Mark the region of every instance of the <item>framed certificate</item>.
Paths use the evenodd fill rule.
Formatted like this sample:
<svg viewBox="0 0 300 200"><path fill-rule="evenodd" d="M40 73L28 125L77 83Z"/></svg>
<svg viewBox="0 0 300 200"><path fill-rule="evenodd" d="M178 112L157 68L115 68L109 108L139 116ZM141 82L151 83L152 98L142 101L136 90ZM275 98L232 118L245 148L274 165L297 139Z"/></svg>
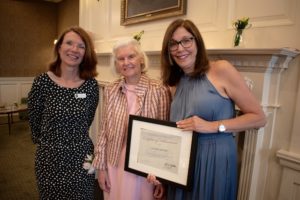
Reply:
<svg viewBox="0 0 300 200"><path fill-rule="evenodd" d="M161 181L189 190L192 186L194 167L196 148L197 141L196 134L191 131L183 131L176 127L176 123L172 122L148 118L134 115L130 115L129 119L125 165L125 170L145 177L149 174L153 174Z"/></svg>

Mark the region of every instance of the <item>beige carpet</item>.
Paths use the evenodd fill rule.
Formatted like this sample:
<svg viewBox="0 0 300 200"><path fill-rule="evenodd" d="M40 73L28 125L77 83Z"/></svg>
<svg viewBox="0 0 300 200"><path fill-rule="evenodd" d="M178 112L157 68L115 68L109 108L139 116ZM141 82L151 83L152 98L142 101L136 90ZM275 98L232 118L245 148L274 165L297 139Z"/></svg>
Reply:
<svg viewBox="0 0 300 200"><path fill-rule="evenodd" d="M36 187L34 171L34 162L35 146L31 141L28 123L28 121L21 121L23 122L13 123L11 131L11 135L9 135L8 130L8 125L0 125L0 199L7 200L34 200L38 199L38 193ZM0 123L3 123L5 118L1 117Z"/></svg>

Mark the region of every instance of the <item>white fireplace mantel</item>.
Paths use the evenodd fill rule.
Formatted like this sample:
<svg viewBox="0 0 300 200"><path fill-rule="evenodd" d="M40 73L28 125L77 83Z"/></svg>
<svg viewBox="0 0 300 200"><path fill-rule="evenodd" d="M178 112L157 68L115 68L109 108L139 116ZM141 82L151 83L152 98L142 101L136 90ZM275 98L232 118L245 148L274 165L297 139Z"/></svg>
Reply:
<svg viewBox="0 0 300 200"><path fill-rule="evenodd" d="M228 60L241 71L258 71L262 70L263 71L273 69L285 69L289 67L289 62L299 54L299 50L291 48L269 49L244 49L235 48L231 49L214 49L208 50L209 56L218 59L224 59Z"/></svg>
<svg viewBox="0 0 300 200"><path fill-rule="evenodd" d="M280 149L286 149L288 148L296 101L296 97L299 75L299 67L295 61L300 52L299 50L291 48L254 49L240 48L232 48L230 49L208 49L208 55L212 60L223 59L227 60L233 64L242 75L253 81L253 88L252 90L256 97L260 100L267 117L267 126L258 130L250 130L246 131L242 156L242 161L239 182L238 199L243 200L253 200L276 199L278 194L270 191L279 191L282 171L275 153ZM160 58L160 51L148 51L147 54L150 62L149 75L155 77L159 78ZM104 76L99 78L99 82L108 82L108 74L107 67L111 65L111 53L100 53L98 53L100 74L103 69Z"/></svg>
<svg viewBox="0 0 300 200"><path fill-rule="evenodd" d="M298 55L300 51L298 49L290 48L263 48L265 49L259 48L230 48L226 49L208 49L207 52L210 58L217 59L224 59L228 60L241 71L260 71L260 70L264 71L268 69L283 69L287 68L290 61ZM160 63L160 51L146 51L146 53L150 59L150 68L154 68L159 67ZM111 65L110 61L111 53L97 53L99 58L99 62L103 63L103 62L107 65Z"/></svg>
<svg viewBox="0 0 300 200"><path fill-rule="evenodd" d="M294 94L296 98L299 66L292 62L300 53L299 50L291 48L282 48L278 49L212 49L207 51L211 59L224 59L230 61L244 76L251 77L254 83L253 91L260 101L267 116L268 121L267 126L259 130L250 130L246 131L242 157L241 169L239 182L238 199L243 200L253 200L276 199L278 194L269 192L277 185L273 183L278 181L278 188L281 180L280 178L282 172L278 169L279 163L276 157L276 152L282 148L287 148L288 140L288 136L286 136L286 140L280 141L283 135L288 135L288 128L292 126L293 120L292 116L296 99L291 96L285 96L282 94ZM287 97L293 100L286 101ZM279 178L270 178L275 175ZM286 109L286 113L281 111ZM297 163L299 168L299 162Z"/></svg>

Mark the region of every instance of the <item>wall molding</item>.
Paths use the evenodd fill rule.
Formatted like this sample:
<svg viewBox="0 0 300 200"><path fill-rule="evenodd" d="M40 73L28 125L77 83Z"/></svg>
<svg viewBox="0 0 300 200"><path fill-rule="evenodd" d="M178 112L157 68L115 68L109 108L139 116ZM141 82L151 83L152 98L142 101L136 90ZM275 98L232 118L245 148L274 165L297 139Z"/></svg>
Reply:
<svg viewBox="0 0 300 200"><path fill-rule="evenodd" d="M277 151L276 155L279 160L280 164L285 167L287 167L294 170L299 171L300 174L300 154L298 154L281 149L278 151Z"/></svg>
<svg viewBox="0 0 300 200"><path fill-rule="evenodd" d="M27 97L29 91L30 91L34 78L35 77L0 77L0 104L7 105L11 105L15 103L20 103L21 98L23 97Z"/></svg>
<svg viewBox="0 0 300 200"><path fill-rule="evenodd" d="M282 173L280 189L279 193L278 200L296 200L300 199L300 154L299 154L282 149L281 149L277 151L276 155L279 160L280 165L283 167L283 173Z"/></svg>

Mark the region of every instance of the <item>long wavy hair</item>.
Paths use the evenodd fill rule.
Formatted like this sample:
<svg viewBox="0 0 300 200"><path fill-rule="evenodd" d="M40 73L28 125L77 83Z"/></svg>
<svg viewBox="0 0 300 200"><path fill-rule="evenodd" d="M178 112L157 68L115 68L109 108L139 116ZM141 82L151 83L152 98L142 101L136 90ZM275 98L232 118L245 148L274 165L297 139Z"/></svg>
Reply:
<svg viewBox="0 0 300 200"><path fill-rule="evenodd" d="M193 35L197 48L197 53L196 57L194 70L192 74L188 75L195 78L205 74L209 68L209 61L203 39L197 27L192 21L188 20L181 19L177 19L170 24L167 29L165 33L162 46L161 57L161 77L164 84L171 86L176 86L179 81L181 77L184 73L181 69L179 65L175 62L170 53L169 48L169 43L171 40L174 32L180 27L184 28Z"/></svg>
<svg viewBox="0 0 300 200"><path fill-rule="evenodd" d="M96 54L92 40L89 35L85 30L80 27L76 26L69 28L62 33L54 47L54 61L49 64L49 70L59 77L61 76L61 70L60 66L62 61L59 54L59 50L66 34L70 32L74 32L74 33L78 34L83 41L85 45L85 53L82 61L79 66L79 77L82 79L86 80L97 76L96 66L97 64L97 58Z"/></svg>

